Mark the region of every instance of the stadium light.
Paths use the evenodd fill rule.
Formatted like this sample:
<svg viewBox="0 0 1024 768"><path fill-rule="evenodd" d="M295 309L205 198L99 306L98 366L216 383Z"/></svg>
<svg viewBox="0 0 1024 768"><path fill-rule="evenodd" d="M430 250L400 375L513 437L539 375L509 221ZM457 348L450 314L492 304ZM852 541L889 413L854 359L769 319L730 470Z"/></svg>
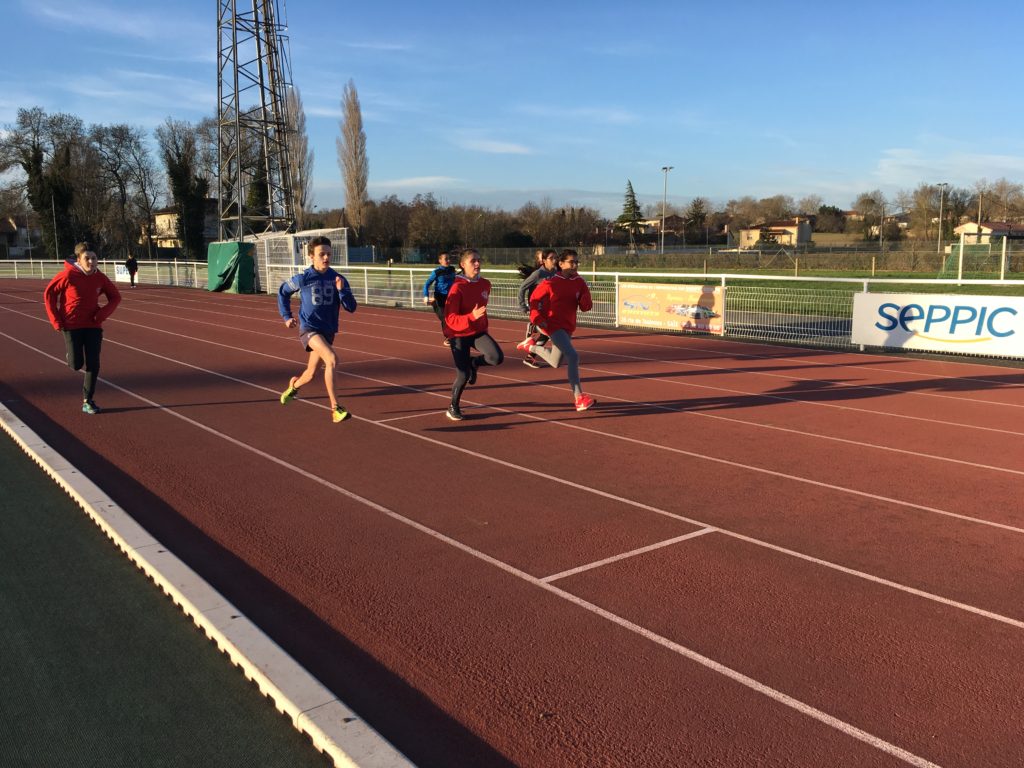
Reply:
<svg viewBox="0 0 1024 768"><path fill-rule="evenodd" d="M660 240L660 253L664 255L664 246L665 226L667 199L667 185L668 173L674 168L671 166L664 166L660 169L664 172L664 178L663 201Z"/></svg>

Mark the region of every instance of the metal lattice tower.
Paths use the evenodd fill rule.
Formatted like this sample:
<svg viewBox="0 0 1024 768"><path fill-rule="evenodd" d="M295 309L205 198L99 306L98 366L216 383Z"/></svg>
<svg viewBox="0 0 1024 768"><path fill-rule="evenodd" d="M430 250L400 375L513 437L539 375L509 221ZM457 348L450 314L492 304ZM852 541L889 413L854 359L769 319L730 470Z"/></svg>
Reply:
<svg viewBox="0 0 1024 768"><path fill-rule="evenodd" d="M286 90L292 85L286 25L279 24L279 0L218 0L218 171L220 240L239 240L248 235L272 231L286 231L294 226L291 168L287 140L292 124L287 113ZM247 199L254 197L262 209L264 197L267 206L261 210L247 210Z"/></svg>

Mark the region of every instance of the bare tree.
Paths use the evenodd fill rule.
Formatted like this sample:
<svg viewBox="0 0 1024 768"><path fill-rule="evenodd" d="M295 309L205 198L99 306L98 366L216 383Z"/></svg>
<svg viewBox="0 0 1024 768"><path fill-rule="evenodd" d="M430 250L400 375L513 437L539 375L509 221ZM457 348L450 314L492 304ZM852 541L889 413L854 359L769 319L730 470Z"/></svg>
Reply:
<svg viewBox="0 0 1024 768"><path fill-rule="evenodd" d="M346 214L349 224L354 228L357 239L363 223L363 214L367 199L368 165L366 150L366 138L362 123L361 109L357 91L353 81L349 80L344 89L342 99L342 108L343 116L340 123L341 137L336 141L338 160L344 185Z"/></svg>
<svg viewBox="0 0 1024 768"><path fill-rule="evenodd" d="M306 118L300 92L294 87L287 92L287 115L289 123L289 130L287 134L287 142L292 172L292 202L297 228L304 229L307 224L307 213L312 210L312 194L311 189L314 160L314 151L310 149L306 127Z"/></svg>
<svg viewBox="0 0 1024 768"><path fill-rule="evenodd" d="M811 194L801 199L797 204L797 212L803 214L812 215L816 215L824 203L823 199L820 196Z"/></svg>

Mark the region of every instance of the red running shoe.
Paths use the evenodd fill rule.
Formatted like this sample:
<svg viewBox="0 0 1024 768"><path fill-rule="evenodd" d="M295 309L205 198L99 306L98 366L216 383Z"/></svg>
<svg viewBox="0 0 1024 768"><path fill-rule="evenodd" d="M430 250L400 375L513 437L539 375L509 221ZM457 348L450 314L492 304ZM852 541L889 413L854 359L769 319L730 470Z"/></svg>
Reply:
<svg viewBox="0 0 1024 768"><path fill-rule="evenodd" d="M587 410L596 404L596 400L587 394L582 394L575 399L575 409L580 412Z"/></svg>
<svg viewBox="0 0 1024 768"><path fill-rule="evenodd" d="M532 337L528 337L516 345L516 349L531 354L533 349L536 344L536 340Z"/></svg>

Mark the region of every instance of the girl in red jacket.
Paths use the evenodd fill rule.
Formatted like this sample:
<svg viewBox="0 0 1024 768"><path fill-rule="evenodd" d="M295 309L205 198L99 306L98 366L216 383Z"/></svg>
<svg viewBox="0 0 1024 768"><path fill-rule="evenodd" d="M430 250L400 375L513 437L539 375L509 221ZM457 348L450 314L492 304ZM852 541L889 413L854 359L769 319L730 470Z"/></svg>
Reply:
<svg viewBox="0 0 1024 768"><path fill-rule="evenodd" d="M449 291L445 306L445 322L444 333L450 340L450 347L457 373L452 389L451 403L445 415L456 422L463 419L460 407L460 399L465 386L476 384L478 366L487 365L497 366L503 362L503 353L494 340L487 334L488 322L486 310L491 288L489 281L480 276L480 257L477 251L469 248L461 253L460 264L463 274L456 277ZM470 351L475 347L483 356L472 357Z"/></svg>
<svg viewBox="0 0 1024 768"><path fill-rule="evenodd" d="M531 321L551 337L552 349L545 349L529 338L525 343L525 351L543 359L553 368L558 367L564 357L567 362L568 380L573 392L574 404L577 411L584 411L596 404L594 398L582 392L579 374L579 357L570 339L576 327L577 310L585 312L592 310L592 300L589 289L584 279L578 275L578 259L576 251L566 248L559 256L557 273L540 283L533 291L530 297Z"/></svg>
<svg viewBox="0 0 1024 768"><path fill-rule="evenodd" d="M82 412L92 415L101 411L92 399L99 371L103 321L111 315L121 301L121 296L117 288L97 267L97 256L88 242L82 242L75 245L76 262L66 262L64 271L53 278L44 291L44 301L49 319L54 328L64 334L67 364L76 371L85 366ZM100 306L99 295L106 296L106 303Z"/></svg>

